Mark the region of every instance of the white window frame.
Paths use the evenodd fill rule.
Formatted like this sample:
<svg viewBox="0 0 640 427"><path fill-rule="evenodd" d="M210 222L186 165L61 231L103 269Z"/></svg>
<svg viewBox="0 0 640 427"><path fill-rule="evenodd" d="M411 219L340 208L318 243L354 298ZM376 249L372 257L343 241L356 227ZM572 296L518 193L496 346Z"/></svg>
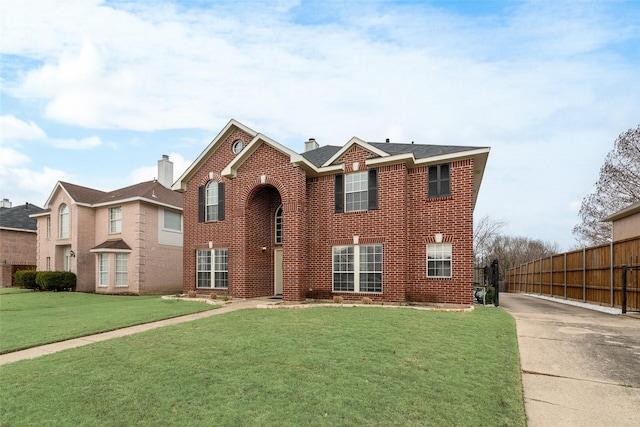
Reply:
<svg viewBox="0 0 640 427"><path fill-rule="evenodd" d="M283 208L281 204L275 211L274 220L274 228L275 226L274 235L274 244L283 244Z"/></svg>
<svg viewBox="0 0 640 427"><path fill-rule="evenodd" d="M351 173L344 175L345 188L344 189L344 212L350 212L364 211L368 210L368 186L369 174L368 169L364 171ZM360 195L359 201L355 202L356 195Z"/></svg>
<svg viewBox="0 0 640 427"><path fill-rule="evenodd" d="M337 292L360 293L380 294L384 291L383 280L383 272L384 268L383 255L384 249L382 244L373 244L371 245L350 245L334 246L332 249L332 291ZM363 283L363 274L380 274L380 290L365 290ZM346 289L342 286L336 289L336 275L343 275L351 276L352 282L353 290ZM374 256L379 255L379 261L373 260L374 269L368 269L367 266L373 264L366 259L367 255L366 251L370 248L374 248ZM350 281L347 280L343 282L348 286ZM374 268L377 264L380 268Z"/></svg>
<svg viewBox="0 0 640 427"><path fill-rule="evenodd" d="M66 204L62 204L59 209L59 213L58 217L59 219L58 223L59 227L58 232L58 237L62 239L65 238L69 238L70 219L69 206Z"/></svg>
<svg viewBox="0 0 640 427"><path fill-rule="evenodd" d="M196 252L196 288L201 289L228 289L228 249L224 248L219 248L215 249L198 249ZM206 258L207 262L203 264L200 260L205 260ZM201 285L201 283L208 283L208 286Z"/></svg>
<svg viewBox="0 0 640 427"><path fill-rule="evenodd" d="M117 234L122 232L122 207L114 207L109 209L109 234Z"/></svg>
<svg viewBox="0 0 640 427"><path fill-rule="evenodd" d="M51 237L51 218L52 217L48 216L46 218L46 238L48 241Z"/></svg>
<svg viewBox="0 0 640 427"><path fill-rule="evenodd" d="M128 261L129 253L115 253L115 287L128 287Z"/></svg>
<svg viewBox="0 0 640 427"><path fill-rule="evenodd" d="M107 287L109 282L108 274L109 266L109 259L108 254L104 253L98 253L98 287Z"/></svg>
<svg viewBox="0 0 640 427"><path fill-rule="evenodd" d="M219 192L218 191L219 183L215 181L209 181L205 188L205 222L211 222L218 221Z"/></svg>
<svg viewBox="0 0 640 427"><path fill-rule="evenodd" d="M426 276L429 278L448 278L452 277L453 267L453 262L452 243L428 243L426 250ZM444 274L438 274L438 273L448 271L448 275Z"/></svg>

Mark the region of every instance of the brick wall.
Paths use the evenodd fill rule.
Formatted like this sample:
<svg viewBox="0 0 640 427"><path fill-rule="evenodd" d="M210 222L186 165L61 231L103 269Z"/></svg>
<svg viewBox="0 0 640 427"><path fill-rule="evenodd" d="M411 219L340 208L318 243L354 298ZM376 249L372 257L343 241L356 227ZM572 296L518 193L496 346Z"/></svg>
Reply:
<svg viewBox="0 0 640 427"><path fill-rule="evenodd" d="M36 258L37 236L35 232L20 231L0 229L0 286L7 287L12 285L11 268L12 265L30 266L36 266Z"/></svg>
<svg viewBox="0 0 640 427"><path fill-rule="evenodd" d="M283 291L285 300L299 300L312 295L332 296L332 246L353 244L354 236L358 236L359 244L381 244L383 248L383 292L368 294L341 293L346 299L360 299L365 295L375 300L394 301L413 301L472 304L473 258L472 248L473 180L473 160L451 162L451 197L436 199L427 199L427 169L423 167L408 170L405 163L378 167L378 209L358 212L334 213L334 191L335 175L306 178L304 171L291 164L288 156L264 143L239 167L235 178L221 177L221 171L235 158L230 148L235 140L242 139L247 146L252 137L236 129L225 139L188 181L184 201L185 229L184 252L184 291L194 290L196 283L196 249L210 247L229 249L229 293L237 297L272 295L273 288L274 213L279 204L283 205ZM198 223L198 187L207 183L210 175L217 181L225 182L225 220L211 223ZM453 244L453 274L451 278L435 279L426 277L426 246L435 233L444 233L445 241ZM346 172L366 170L366 162L373 154L355 145L335 163L343 163Z"/></svg>

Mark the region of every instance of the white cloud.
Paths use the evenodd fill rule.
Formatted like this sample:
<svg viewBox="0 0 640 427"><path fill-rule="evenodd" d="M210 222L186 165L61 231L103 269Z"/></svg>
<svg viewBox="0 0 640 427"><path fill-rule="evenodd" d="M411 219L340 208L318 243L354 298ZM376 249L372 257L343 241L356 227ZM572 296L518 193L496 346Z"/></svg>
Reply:
<svg viewBox="0 0 640 427"><path fill-rule="evenodd" d="M0 116L0 142L5 144L11 141L24 140L44 139L46 136L43 130L36 124L32 121L26 122L18 119L12 115L9 114Z"/></svg>
<svg viewBox="0 0 640 427"><path fill-rule="evenodd" d="M88 149L95 148L103 144L100 138L95 136L81 139L57 139L51 140L51 144L57 148L77 150L83 150Z"/></svg>

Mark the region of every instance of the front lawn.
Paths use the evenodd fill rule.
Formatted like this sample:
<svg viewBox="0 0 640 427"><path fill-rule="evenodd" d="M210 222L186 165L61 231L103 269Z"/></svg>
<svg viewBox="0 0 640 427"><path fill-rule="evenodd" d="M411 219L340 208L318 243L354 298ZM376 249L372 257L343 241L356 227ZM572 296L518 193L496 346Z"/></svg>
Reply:
<svg viewBox="0 0 640 427"><path fill-rule="evenodd" d="M221 425L299 426L303 425L456 426L522 426L526 425L514 319L500 308L479 308L471 313L448 313L365 307L322 307L302 309L243 310L124 337L0 367L0 425L202 426Z"/></svg>
<svg viewBox="0 0 640 427"><path fill-rule="evenodd" d="M71 292L37 292L19 289L2 289L0 293L0 354L49 343L177 316L214 308L203 303L168 300L163 300L158 296L112 296Z"/></svg>

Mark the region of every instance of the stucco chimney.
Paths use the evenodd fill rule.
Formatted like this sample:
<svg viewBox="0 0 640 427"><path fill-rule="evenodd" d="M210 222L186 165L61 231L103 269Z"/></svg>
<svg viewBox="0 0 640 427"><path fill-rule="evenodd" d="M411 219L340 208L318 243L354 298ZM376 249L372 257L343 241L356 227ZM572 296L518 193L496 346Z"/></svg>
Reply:
<svg viewBox="0 0 640 427"><path fill-rule="evenodd" d="M162 159L158 161L158 182L162 185L168 188L172 187L173 181L173 162L170 161L168 155L162 155Z"/></svg>
<svg viewBox="0 0 640 427"><path fill-rule="evenodd" d="M4 197L0 203L0 207L6 208L10 208L12 207L12 203L9 199L5 198Z"/></svg>
<svg viewBox="0 0 640 427"><path fill-rule="evenodd" d="M319 148L319 144L316 142L315 138L309 138L309 140L305 142L305 152L306 152Z"/></svg>

